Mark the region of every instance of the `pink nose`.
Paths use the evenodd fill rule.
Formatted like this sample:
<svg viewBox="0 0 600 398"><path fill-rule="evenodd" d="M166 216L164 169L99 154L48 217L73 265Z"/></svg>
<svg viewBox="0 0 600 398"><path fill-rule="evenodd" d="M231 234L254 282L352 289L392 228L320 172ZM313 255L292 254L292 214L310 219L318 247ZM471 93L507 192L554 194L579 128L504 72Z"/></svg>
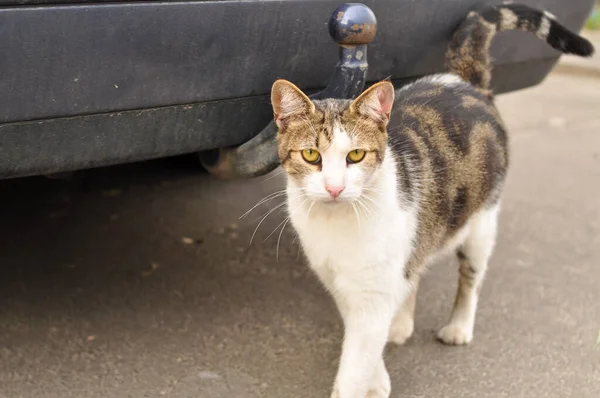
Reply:
<svg viewBox="0 0 600 398"><path fill-rule="evenodd" d="M326 189L333 198L337 198L341 193L344 189L344 187L342 186L336 186L326 185Z"/></svg>

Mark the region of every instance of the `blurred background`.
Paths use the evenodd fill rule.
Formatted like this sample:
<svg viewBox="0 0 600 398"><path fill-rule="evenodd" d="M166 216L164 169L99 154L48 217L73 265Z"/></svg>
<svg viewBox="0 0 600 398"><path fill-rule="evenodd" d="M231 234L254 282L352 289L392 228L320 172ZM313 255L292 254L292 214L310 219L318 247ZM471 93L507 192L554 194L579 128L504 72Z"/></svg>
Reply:
<svg viewBox="0 0 600 398"><path fill-rule="evenodd" d="M266 176L239 181L220 181L203 172L194 155L82 171L63 179L36 177L0 180L0 398L135 397L170 397L183 398L326 397L335 372L343 329L332 301L306 266L291 226L285 227L282 197L269 200L242 216L265 196L284 188L284 178L279 169ZM387 347L386 361L393 383L393 397L600 397L600 347L596 346L600 325L600 56L587 59L564 57L541 85L499 96L498 105L511 135L512 163L501 214L499 240L481 296L474 341L469 347L445 347L435 341L434 333L448 318L456 288L457 268L454 258L436 265L425 277L418 297L415 334L404 347ZM600 18L597 5L582 34L600 48Z"/></svg>

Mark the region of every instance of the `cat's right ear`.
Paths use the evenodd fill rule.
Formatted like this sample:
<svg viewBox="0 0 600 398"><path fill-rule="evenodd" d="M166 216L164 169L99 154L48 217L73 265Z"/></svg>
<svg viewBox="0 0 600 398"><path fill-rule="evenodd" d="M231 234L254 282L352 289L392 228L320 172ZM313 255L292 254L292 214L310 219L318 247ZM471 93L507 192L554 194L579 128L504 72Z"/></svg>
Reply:
<svg viewBox="0 0 600 398"><path fill-rule="evenodd" d="M275 122L280 129L287 119L294 116L300 116L309 114L315 111L314 103L296 86L290 82L282 79L280 79L273 84L271 92L271 101L273 108Z"/></svg>
<svg viewBox="0 0 600 398"><path fill-rule="evenodd" d="M393 84L388 81L383 81L373 85L362 93L350 106L350 110L372 119L378 122L388 123L392 109L395 94Z"/></svg>

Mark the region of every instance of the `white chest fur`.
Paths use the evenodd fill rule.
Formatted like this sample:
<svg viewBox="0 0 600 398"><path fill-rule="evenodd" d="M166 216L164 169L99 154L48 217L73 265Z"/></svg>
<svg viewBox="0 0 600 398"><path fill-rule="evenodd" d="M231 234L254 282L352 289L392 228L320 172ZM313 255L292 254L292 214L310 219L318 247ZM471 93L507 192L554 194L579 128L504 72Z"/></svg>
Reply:
<svg viewBox="0 0 600 398"><path fill-rule="evenodd" d="M394 161L390 159L382 169L382 176L375 181L374 188L376 194L371 195L372 202L367 203L368 208L348 203L310 203L297 194L297 189L292 182L288 182L288 203L291 221L297 232L311 267L334 297L343 315L344 309L351 305L347 301L353 297L363 297L367 294L378 295L387 295L391 292L403 290L392 287L404 283L403 278L404 266L411 252L413 239L416 232L416 209L403 209L400 205L397 192ZM395 301L401 297L388 297L385 299Z"/></svg>

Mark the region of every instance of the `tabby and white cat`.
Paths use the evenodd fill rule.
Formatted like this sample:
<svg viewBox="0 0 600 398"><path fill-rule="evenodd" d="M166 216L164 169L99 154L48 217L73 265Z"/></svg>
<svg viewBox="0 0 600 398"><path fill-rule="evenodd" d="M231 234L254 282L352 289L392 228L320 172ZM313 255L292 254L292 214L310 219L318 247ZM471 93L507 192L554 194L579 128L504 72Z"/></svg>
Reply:
<svg viewBox="0 0 600 398"><path fill-rule="evenodd" d="M491 67L488 52L491 40L498 31L518 29L534 33L553 47L565 53L589 55L594 51L590 43L559 24L551 14L520 5L508 4L470 13L456 33L447 52L447 73L425 77L396 91L390 82L379 82L353 101L331 99L312 101L289 81L277 80L272 87L272 101L278 132L279 157L287 176L288 211L312 268L334 298L344 321L345 331L341 357L332 397L345 398L389 397L391 386L382 355L387 341L403 344L412 334L416 293L420 275L429 264L444 254L456 253L459 260L459 283L453 310L448 323L436 335L445 344L466 344L472 340L478 294L495 241L499 203L508 163L507 135L490 92ZM396 127L388 132L387 125L391 116Z"/></svg>

